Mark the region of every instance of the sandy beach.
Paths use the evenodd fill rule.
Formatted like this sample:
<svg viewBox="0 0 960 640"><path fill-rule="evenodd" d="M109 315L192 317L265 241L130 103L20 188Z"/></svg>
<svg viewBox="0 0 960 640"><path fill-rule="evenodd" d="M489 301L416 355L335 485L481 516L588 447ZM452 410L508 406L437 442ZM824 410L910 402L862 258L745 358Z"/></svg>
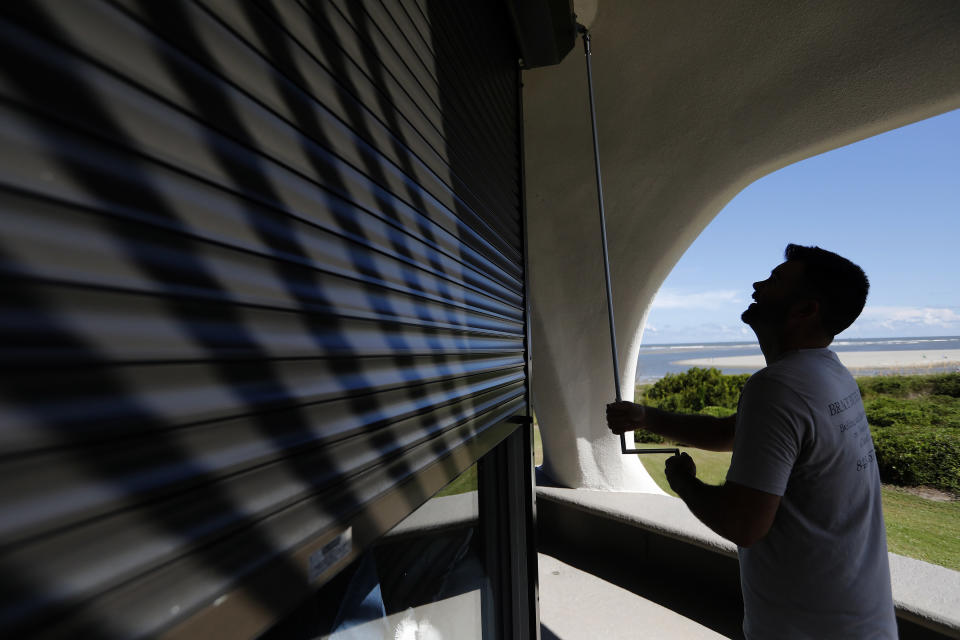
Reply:
<svg viewBox="0 0 960 640"><path fill-rule="evenodd" d="M842 363L851 370L866 369L921 370L927 368L955 365L960 367L960 349L921 350L853 351L838 351L837 354ZM760 369L766 365L762 355L746 355L744 356L728 356L708 358L698 358L674 361L673 364L704 367L736 367Z"/></svg>

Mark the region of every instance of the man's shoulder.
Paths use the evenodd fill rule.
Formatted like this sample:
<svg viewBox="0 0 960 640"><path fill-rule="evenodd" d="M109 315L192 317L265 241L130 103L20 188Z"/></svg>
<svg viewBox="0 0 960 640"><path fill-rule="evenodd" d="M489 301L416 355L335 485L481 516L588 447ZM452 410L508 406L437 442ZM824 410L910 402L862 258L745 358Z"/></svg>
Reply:
<svg viewBox="0 0 960 640"><path fill-rule="evenodd" d="M742 398L757 406L769 406L775 404L818 406L837 397L854 393L857 382L832 351L823 349L816 352L800 353L778 360L751 376L744 387Z"/></svg>
<svg viewBox="0 0 960 640"><path fill-rule="evenodd" d="M767 388L785 384L785 381L790 378L790 367L784 367L780 361L770 364L751 375L745 384L744 390L750 389Z"/></svg>
<svg viewBox="0 0 960 640"><path fill-rule="evenodd" d="M746 402L755 407L784 404L796 399L796 385L789 372L777 367L768 366L752 375L747 381L741 392L741 403Z"/></svg>

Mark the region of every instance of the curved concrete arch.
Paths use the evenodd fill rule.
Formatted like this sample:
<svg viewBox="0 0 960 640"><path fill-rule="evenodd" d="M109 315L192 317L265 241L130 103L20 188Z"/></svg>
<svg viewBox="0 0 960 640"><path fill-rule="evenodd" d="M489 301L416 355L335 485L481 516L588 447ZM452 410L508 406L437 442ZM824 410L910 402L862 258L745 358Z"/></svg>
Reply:
<svg viewBox="0 0 960 640"><path fill-rule="evenodd" d="M759 177L799 160L960 106L960 4L953 0L800 2L638 2L634 0L601 0L593 21L593 64L623 395L632 398L637 356L648 306L670 269L707 224L734 195ZM634 456L621 456L618 441L605 429L603 412L613 393L584 62L580 46L559 65L524 73L526 171L532 315L533 395L544 446L544 472L564 486L610 490L659 491ZM750 250L747 242L731 251Z"/></svg>

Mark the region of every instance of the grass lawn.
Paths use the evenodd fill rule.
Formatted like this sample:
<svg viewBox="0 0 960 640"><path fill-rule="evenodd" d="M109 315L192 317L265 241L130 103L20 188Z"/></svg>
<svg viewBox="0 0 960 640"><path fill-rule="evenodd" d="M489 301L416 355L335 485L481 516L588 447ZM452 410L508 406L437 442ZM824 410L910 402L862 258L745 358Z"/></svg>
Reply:
<svg viewBox="0 0 960 640"><path fill-rule="evenodd" d="M477 466L476 462L437 493L434 497L439 497L459 494L477 490Z"/></svg>
<svg viewBox="0 0 960 640"><path fill-rule="evenodd" d="M899 487L888 485L883 487L883 502L889 550L898 554L919 559L960 571L960 501L940 502L913 495Z"/></svg>
<svg viewBox="0 0 960 640"><path fill-rule="evenodd" d="M688 453L695 461L697 468L697 478L709 484L721 484L725 479L731 456L730 452L715 452L681 447L681 451ZM645 468L654 480L661 488L672 496L677 496L669 487L664 474L664 462L670 456L666 454L645 454L639 456ZM666 447L675 445L667 444L646 445L647 446Z"/></svg>
<svg viewBox="0 0 960 640"><path fill-rule="evenodd" d="M889 550L894 553L922 560L960 571L960 501L944 502L931 500L914 495L902 488L886 485L881 489ZM691 455L696 463L700 480L712 484L719 484L724 480L730 460L730 453L709 452L696 449L681 449ZM671 495L676 495L667 485L663 470L665 455L643 455L640 460L658 485Z"/></svg>

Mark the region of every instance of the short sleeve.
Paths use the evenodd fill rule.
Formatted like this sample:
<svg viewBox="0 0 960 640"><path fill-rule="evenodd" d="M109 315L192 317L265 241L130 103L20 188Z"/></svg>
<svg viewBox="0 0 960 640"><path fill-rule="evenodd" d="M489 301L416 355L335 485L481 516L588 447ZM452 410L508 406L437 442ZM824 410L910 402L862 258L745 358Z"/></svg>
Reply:
<svg viewBox="0 0 960 640"><path fill-rule="evenodd" d="M765 376L761 373L752 377L745 386L742 393L737 418L732 458L726 480L779 496L783 496L795 464L800 454L804 425L805 405L796 393L783 383Z"/></svg>

